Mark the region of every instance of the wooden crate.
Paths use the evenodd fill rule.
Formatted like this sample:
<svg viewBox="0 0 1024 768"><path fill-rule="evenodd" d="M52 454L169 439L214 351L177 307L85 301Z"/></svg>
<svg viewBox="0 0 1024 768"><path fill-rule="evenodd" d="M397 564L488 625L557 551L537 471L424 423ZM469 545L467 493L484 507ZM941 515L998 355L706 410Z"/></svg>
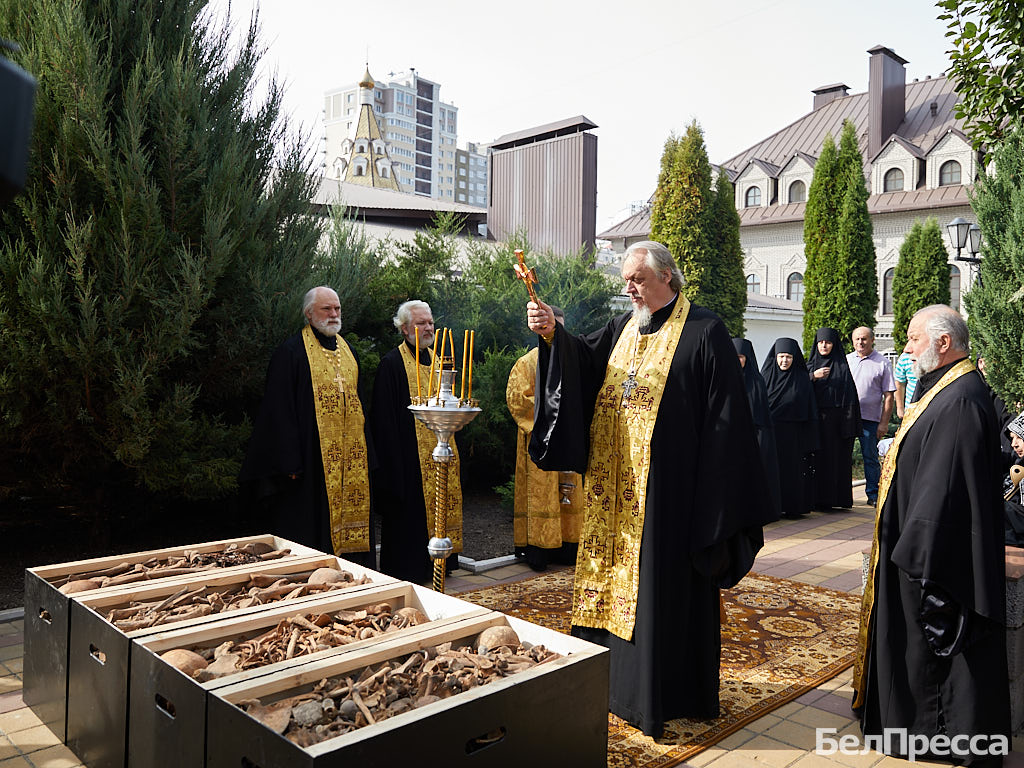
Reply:
<svg viewBox="0 0 1024 768"><path fill-rule="evenodd" d="M288 557L313 556L324 554L308 547L271 535L260 535L181 546L30 568L25 570L24 607L24 652L23 699L41 721L63 741L66 737L67 658L69 631L69 608L72 597L61 593L51 582L72 575L86 573L126 562L133 564L156 558L180 557L185 551L218 552L233 544L241 546L251 543L264 543L276 549L290 548L293 553ZM216 571L222 573L246 566L232 566ZM96 594L99 590L77 593L74 597ZM104 588L115 591L130 586Z"/></svg>
<svg viewBox="0 0 1024 768"><path fill-rule="evenodd" d="M252 768L340 768L344 766L424 765L509 767L604 766L607 760L608 654L605 648L498 613L483 616L467 617L409 639L384 640L359 653L330 658L221 688L209 694L207 713L207 767L248 766ZM320 679L359 672L363 667L403 656L445 641L468 642L486 627L508 623L524 641L544 645L562 654L561 658L306 748L298 747L247 714L234 703L255 697L267 702L310 690ZM501 733L500 739L486 744L485 735Z"/></svg>
<svg viewBox="0 0 1024 768"><path fill-rule="evenodd" d="M251 574L292 575L311 571L321 567L332 567L346 570L358 577L368 574L373 582L348 588L354 593L378 584L395 583L394 579L333 556L321 555L317 557L303 557L248 566L249 570L206 573L189 578L129 586L134 588L115 592L101 591L77 598L70 603L70 625L67 664L68 673L66 731L66 743L84 763L92 768L122 768L125 764L128 709L127 704L132 640L165 631L174 626L199 626L223 619L223 615L213 614L185 622L123 632L107 621L100 612L127 605L132 601L165 599L186 586L228 587L246 582ZM230 612L235 617L252 615L284 603L279 601ZM286 601L297 610L304 604L320 598L322 593Z"/></svg>
<svg viewBox="0 0 1024 768"><path fill-rule="evenodd" d="M238 641L259 635L274 628L280 621L298 613L294 606L283 606L245 617L233 617L200 626L190 626L135 640L131 655L128 731L128 764L133 768L201 768L205 765L207 693L213 690L339 654L358 653L383 639L391 640L430 631L452 620L491 613L487 609L405 582L400 582L350 594L328 594L315 601L303 604L301 613L331 613L341 610L356 610L375 603L388 602L393 608L414 607L424 612L431 622L386 634L386 638L372 638L200 683L160 659L158 655L177 648L213 647L229 640Z"/></svg>

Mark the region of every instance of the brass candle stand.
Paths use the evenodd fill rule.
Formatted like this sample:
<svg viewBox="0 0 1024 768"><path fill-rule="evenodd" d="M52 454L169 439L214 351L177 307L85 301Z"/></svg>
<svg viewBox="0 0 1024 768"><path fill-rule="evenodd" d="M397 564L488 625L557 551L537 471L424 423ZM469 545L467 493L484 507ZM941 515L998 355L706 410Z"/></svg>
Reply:
<svg viewBox="0 0 1024 768"><path fill-rule="evenodd" d="M448 468L455 454L449 443L451 436L471 421L481 410L476 399L463 400L453 394L452 387L456 372L454 368L441 370L439 393L428 397L414 397L408 407L415 417L436 435L437 443L432 452L435 477L434 516L434 530L427 546L428 553L433 561L433 589L444 593L445 561L453 550L453 544L447 533L448 483Z"/></svg>

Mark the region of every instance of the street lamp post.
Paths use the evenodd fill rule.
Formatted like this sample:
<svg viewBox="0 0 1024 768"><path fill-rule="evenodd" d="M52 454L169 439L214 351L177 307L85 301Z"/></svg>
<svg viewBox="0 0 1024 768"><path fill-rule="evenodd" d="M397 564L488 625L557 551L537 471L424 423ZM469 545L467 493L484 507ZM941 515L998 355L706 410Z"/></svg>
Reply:
<svg viewBox="0 0 1024 768"><path fill-rule="evenodd" d="M961 217L957 217L946 226L951 244L956 251L956 260L964 261L972 265L972 269L977 269L977 283L981 284L980 270L981 256L980 258L981 231L979 225L971 223ZM962 255L962 251L966 248L970 255Z"/></svg>

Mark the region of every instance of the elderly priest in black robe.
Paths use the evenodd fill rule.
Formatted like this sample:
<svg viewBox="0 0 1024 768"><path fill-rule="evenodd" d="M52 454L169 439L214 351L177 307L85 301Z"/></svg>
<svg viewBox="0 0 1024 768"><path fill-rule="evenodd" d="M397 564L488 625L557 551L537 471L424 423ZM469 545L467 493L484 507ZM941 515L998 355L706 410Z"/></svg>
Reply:
<svg viewBox="0 0 1024 768"><path fill-rule="evenodd" d="M436 435L413 415L408 407L417 386L417 363L422 396L426 396L431 367L435 328L431 308L425 301L409 300L398 307L393 323L403 337L402 342L383 356L376 373L370 416L370 427L379 460L372 483L375 512L381 520L381 570L397 578L418 583L430 582L433 563L427 552L427 543L432 532L435 507L435 472L432 452L437 443ZM458 567L458 553L462 551L462 498L459 454L454 437L449 440L455 456L447 465L448 479L447 535L453 542L453 553L445 560L448 573Z"/></svg>
<svg viewBox="0 0 1024 768"><path fill-rule="evenodd" d="M666 246L646 240L628 248L621 273L634 308L596 332L578 338L557 325L547 304L528 303L528 326L550 343L540 344L536 418L529 451L536 464L545 470L573 470L584 474L585 509L576 565L573 601L572 634L611 648L610 710L651 737L661 736L665 721L680 717L714 718L719 715L720 588L733 586L746 574L763 542L762 525L774 518L771 502L749 491L766 486L740 365L726 328L718 317L681 296L682 276Z"/></svg>
<svg viewBox="0 0 1024 768"><path fill-rule="evenodd" d="M350 348L340 334L340 302L334 290L323 286L311 289L304 297L303 313L308 323L299 333L287 339L273 354L268 368L266 389L239 479L243 501L253 504L268 520L274 534L369 567L375 567L375 541L371 523L368 471L371 463L359 390L359 365Z"/></svg>
<svg viewBox="0 0 1024 768"><path fill-rule="evenodd" d="M962 317L948 306L934 305L920 310L909 323L907 346L919 378L914 398L884 459L869 577L864 592L852 704L866 736L881 736L885 729L900 729L917 738L918 759L997 765L1009 743L1010 717L1005 630L1005 570L998 424L988 389L968 358L968 329ZM887 748L891 754L906 754L907 747L894 738ZM935 748L931 754L921 752L924 742Z"/></svg>

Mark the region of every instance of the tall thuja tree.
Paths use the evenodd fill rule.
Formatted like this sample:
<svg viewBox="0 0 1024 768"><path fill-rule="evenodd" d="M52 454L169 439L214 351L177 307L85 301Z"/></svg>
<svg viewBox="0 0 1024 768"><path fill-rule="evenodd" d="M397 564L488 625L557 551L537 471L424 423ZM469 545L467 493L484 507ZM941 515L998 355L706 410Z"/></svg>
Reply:
<svg viewBox="0 0 1024 768"><path fill-rule="evenodd" d="M39 80L27 192L0 214L0 466L17 471L21 483L62 487L64 494L99 499L100 490L127 484L200 498L231 491L245 445L244 408L258 399L270 350L299 325L299 304L319 242L321 225L310 213L309 158L280 115L281 91L273 81L263 102L251 100L262 53L255 16L233 44L231 28L208 17L200 0L0 0L0 35L22 45L19 62Z"/></svg>
<svg viewBox="0 0 1024 768"><path fill-rule="evenodd" d="M906 332L912 315L921 308L934 304L950 304L950 271L948 255L938 221L933 216L923 224L916 222L900 250L900 258L893 279L894 319L893 339L896 350L902 349L906 343ZM905 251L913 251L905 257Z"/></svg>
<svg viewBox="0 0 1024 768"><path fill-rule="evenodd" d="M740 219L736 209L734 187L723 170L717 176L713 193L708 228L709 250L712 257L710 261L715 302L707 306L719 315L733 336L743 337L745 328L743 316L746 308L747 295L743 251L740 239Z"/></svg>
<svg viewBox="0 0 1024 768"><path fill-rule="evenodd" d="M829 303L835 300L836 275L835 268L836 239L840 205L839 164L838 150L832 136L828 134L824 141L821 153L815 164L814 172L808 193L804 219L804 249L806 264L804 275L804 296L803 300L804 320L803 347L810 350L818 327L827 327L825 316Z"/></svg>
<svg viewBox="0 0 1024 768"><path fill-rule="evenodd" d="M894 347L899 351L906 343L906 332L910 319L916 311L924 305L920 304L917 292L916 278L917 270L916 266L917 250L923 227L921 221L915 221L900 248L897 264L894 270L892 286L894 324L893 329Z"/></svg>
<svg viewBox="0 0 1024 768"><path fill-rule="evenodd" d="M833 327L847 338L858 325L874 326L874 312L878 301L872 228L867 206L868 191L863 173L863 162L857 144L855 127L845 120L838 148L830 137L826 137L821 156L817 161L806 208L804 232L806 258L803 343L805 348L810 349L818 327Z"/></svg>
<svg viewBox="0 0 1024 768"><path fill-rule="evenodd" d="M838 227L837 250L835 256L836 285L833 293L836 303L828 306L822 315L826 326L836 328L843 337L849 337L854 329L861 326L874 328L878 299L877 269L872 224L867 205L869 194L863 168L863 159L859 150L854 125L845 120L840 141L839 151L840 181L843 191Z"/></svg>
<svg viewBox="0 0 1024 768"><path fill-rule="evenodd" d="M717 305L712 270L713 253L709 249L708 230L712 197L711 167L707 154L702 130L694 120L680 138L671 137L666 143L659 178L651 215L651 238L667 246L677 261L686 283L683 292L691 300L704 306Z"/></svg>
<svg viewBox="0 0 1024 768"><path fill-rule="evenodd" d="M1006 135L993 157L994 173L981 176L976 183L971 202L983 234L980 274L981 282L964 295L973 349L987 362L986 374L988 381L1007 403L1024 403L1024 187L1019 182L1024 176L1024 133L1014 131Z"/></svg>

